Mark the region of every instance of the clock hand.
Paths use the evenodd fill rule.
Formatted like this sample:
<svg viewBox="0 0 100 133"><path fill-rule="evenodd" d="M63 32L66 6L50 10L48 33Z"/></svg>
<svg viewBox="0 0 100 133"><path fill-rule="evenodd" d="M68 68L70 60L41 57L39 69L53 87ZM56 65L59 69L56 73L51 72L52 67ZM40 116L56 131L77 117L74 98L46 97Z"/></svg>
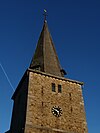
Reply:
<svg viewBox="0 0 100 133"><path fill-rule="evenodd" d="M53 109L58 113L59 115L59 111L57 109Z"/></svg>

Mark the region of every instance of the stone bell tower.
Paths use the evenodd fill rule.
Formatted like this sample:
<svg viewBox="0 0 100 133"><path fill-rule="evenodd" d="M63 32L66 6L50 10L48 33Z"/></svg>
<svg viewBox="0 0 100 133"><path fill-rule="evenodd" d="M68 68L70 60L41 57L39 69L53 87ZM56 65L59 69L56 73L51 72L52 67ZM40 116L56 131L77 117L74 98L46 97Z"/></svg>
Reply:
<svg viewBox="0 0 100 133"><path fill-rule="evenodd" d="M47 22L45 18L42 30L38 41L36 50L31 62L30 66L26 71L21 80L15 92L12 97L14 101L10 130L5 133L88 133L87 129L86 116L85 117L84 103L82 93L82 87L83 83L78 81L66 78L63 76L67 73L62 69L58 59L52 38L48 29Z"/></svg>

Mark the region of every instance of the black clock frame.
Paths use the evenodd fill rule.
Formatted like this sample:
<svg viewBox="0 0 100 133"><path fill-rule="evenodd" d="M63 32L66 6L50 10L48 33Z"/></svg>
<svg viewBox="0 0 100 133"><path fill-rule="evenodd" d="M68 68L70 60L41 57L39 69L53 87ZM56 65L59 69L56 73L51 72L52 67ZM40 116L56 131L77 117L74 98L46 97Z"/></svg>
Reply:
<svg viewBox="0 0 100 133"><path fill-rule="evenodd" d="M62 109L58 106L53 106L52 109L52 114L56 117L60 117L62 114Z"/></svg>

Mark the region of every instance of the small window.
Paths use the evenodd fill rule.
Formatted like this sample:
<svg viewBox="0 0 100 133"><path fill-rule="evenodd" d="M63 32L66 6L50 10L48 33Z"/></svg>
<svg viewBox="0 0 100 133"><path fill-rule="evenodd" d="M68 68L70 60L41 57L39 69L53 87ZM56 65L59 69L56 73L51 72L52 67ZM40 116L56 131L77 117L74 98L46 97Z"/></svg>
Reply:
<svg viewBox="0 0 100 133"><path fill-rule="evenodd" d="M69 98L71 102L72 98L71 96L72 96L70 92L69 94Z"/></svg>
<svg viewBox="0 0 100 133"><path fill-rule="evenodd" d="M61 93L62 91L62 86L60 85L58 85L58 93Z"/></svg>
<svg viewBox="0 0 100 133"><path fill-rule="evenodd" d="M55 83L52 83L52 91L55 92L56 91L55 88Z"/></svg>
<svg viewBox="0 0 100 133"><path fill-rule="evenodd" d="M73 109L71 106L71 112L72 114Z"/></svg>

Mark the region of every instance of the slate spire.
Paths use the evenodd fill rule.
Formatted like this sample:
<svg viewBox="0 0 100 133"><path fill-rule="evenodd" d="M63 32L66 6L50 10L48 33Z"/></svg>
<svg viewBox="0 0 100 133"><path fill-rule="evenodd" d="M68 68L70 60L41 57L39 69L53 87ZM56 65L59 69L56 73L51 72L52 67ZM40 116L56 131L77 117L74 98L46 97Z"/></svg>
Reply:
<svg viewBox="0 0 100 133"><path fill-rule="evenodd" d="M59 62L58 57L56 53L56 51L53 43L52 38L48 29L47 22L45 19L44 21L43 27L37 44L37 45L34 56L33 56L30 66L31 69L38 70L44 72L48 74L50 74L62 77L64 76L64 70L61 70L61 67Z"/></svg>

